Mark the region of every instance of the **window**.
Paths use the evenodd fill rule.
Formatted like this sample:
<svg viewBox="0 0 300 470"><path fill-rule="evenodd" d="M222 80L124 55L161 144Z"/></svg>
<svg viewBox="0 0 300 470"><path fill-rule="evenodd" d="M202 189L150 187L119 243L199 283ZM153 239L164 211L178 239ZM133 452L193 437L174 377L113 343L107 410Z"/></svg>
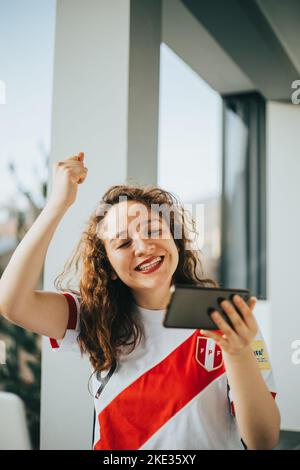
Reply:
<svg viewBox="0 0 300 470"><path fill-rule="evenodd" d="M158 168L158 185L175 194L183 202L197 220L197 225L200 237L198 245L203 253L202 258L205 274L218 279L219 275L220 247L220 220L222 171L221 167L222 133L222 100L219 94L209 87L207 83L173 52L166 44L161 43L160 81L159 137Z"/></svg>
<svg viewBox="0 0 300 470"><path fill-rule="evenodd" d="M221 282L224 287L250 288L252 294L261 299L266 299L266 167L265 144L265 100L259 93L247 93L236 95L224 96L224 131L222 217L222 243Z"/></svg>

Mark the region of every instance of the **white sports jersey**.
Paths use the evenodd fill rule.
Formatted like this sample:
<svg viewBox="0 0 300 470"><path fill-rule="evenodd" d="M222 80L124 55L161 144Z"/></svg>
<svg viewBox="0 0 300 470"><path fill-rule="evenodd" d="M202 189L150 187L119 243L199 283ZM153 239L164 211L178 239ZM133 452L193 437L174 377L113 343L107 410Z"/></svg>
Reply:
<svg viewBox="0 0 300 470"><path fill-rule="evenodd" d="M234 406L222 356L222 351L213 340L203 337L198 330L164 328L162 322L166 310L149 310L134 305L133 315L140 315L144 325L145 337L130 354L120 356L116 368L105 385L97 379L97 374L93 374L93 390L96 415L93 450L134 450L138 449L159 450L244 449L234 414ZM64 292L69 304L69 321L66 333L62 340L49 339L54 351L78 351L79 347L76 339L79 332L80 296ZM252 344L264 381L275 399L276 394L273 375L264 341L260 331ZM109 377L109 371L102 371L99 378ZM100 395L96 398L98 390Z"/></svg>

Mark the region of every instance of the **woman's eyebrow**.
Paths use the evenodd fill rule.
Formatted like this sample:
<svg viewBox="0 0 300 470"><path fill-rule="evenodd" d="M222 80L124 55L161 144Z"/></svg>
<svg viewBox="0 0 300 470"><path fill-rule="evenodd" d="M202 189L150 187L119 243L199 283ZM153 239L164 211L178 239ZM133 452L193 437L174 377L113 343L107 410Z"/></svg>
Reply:
<svg viewBox="0 0 300 470"><path fill-rule="evenodd" d="M120 236L124 234L127 235L128 235L128 231L126 229L125 231L119 232L112 238L111 238L109 242L111 243L115 241L119 238L120 238Z"/></svg>
<svg viewBox="0 0 300 470"><path fill-rule="evenodd" d="M111 243L119 239L121 235L125 235L124 234L128 236L128 231L126 230L119 232L109 240L109 243ZM155 222L157 221L161 222L161 219L157 218L154 218L150 219L146 220L148 221L142 222L142 224L151 222Z"/></svg>

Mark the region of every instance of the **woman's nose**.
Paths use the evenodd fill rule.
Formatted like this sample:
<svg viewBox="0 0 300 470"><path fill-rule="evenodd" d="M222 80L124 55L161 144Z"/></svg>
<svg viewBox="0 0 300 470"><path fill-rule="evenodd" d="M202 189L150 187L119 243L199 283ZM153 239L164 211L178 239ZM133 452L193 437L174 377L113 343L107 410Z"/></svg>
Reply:
<svg viewBox="0 0 300 470"><path fill-rule="evenodd" d="M134 240L134 244L135 256L140 256L143 254L147 253L151 254L155 248L153 243L152 243L150 239L148 241L141 238L138 238Z"/></svg>

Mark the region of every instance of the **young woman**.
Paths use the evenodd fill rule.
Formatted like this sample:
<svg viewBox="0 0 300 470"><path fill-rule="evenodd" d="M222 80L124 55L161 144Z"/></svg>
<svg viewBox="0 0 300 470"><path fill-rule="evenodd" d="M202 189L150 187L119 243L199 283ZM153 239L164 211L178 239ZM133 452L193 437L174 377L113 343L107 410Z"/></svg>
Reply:
<svg viewBox="0 0 300 470"><path fill-rule="evenodd" d="M128 449L273 449L279 437L280 416L275 400L275 390L272 371L264 342L253 313L256 300L252 297L247 305L238 295L234 297L233 302L223 302L222 307L231 319L234 328L230 327L217 312L212 314L217 327L215 331L163 328L162 322L174 283L185 283L203 286L217 286L214 281L201 277L199 252L191 249L187 214L173 195L159 188L147 187L113 186L106 193L89 219L78 245L63 272L56 280L57 293L35 290L49 245L58 223L76 198L78 184L84 183L88 169L83 165L84 153L54 163L52 192L44 209L15 251L0 281L0 313L15 324L49 337L54 351L78 349L89 356L91 366L96 417L93 449L103 450ZM77 290L61 283L72 270L80 276Z"/></svg>

